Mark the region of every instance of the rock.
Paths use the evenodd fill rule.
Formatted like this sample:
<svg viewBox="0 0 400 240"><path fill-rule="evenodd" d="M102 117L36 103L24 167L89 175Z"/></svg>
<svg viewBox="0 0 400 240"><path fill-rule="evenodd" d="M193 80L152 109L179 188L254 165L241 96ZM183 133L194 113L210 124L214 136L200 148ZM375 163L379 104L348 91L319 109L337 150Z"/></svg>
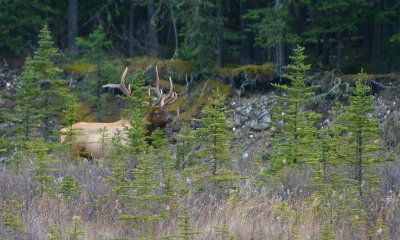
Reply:
<svg viewBox="0 0 400 240"><path fill-rule="evenodd" d="M271 121L271 116L269 112L268 111L264 111L264 112L257 116L256 119L252 120L250 123L250 128L253 130L260 131L265 130L269 127L272 120Z"/></svg>

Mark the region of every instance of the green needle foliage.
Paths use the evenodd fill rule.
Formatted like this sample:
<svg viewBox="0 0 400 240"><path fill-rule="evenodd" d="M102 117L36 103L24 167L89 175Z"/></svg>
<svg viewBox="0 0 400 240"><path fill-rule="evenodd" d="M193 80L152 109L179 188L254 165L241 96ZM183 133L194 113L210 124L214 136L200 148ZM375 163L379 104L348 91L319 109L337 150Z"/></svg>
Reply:
<svg viewBox="0 0 400 240"><path fill-rule="evenodd" d="M49 150L46 143L39 140L34 142L29 142L28 147L29 152L31 152L34 158L34 162L33 169L34 175L37 181L37 184L39 188L41 193L45 192L49 189L54 178L51 173L57 170L52 167L53 162L52 162L49 154L48 153Z"/></svg>
<svg viewBox="0 0 400 240"><path fill-rule="evenodd" d="M21 122L19 125L19 131L21 138L26 139L41 136L47 142L56 134L55 128L56 124L62 122L63 118L63 112L67 104L66 99L69 93L64 80L60 76L62 71L57 65L58 61L61 56L58 49L54 47L54 43L47 25L44 25L38 37L39 48L34 52L33 57L27 57L22 75L22 80L19 85L17 91L17 107L16 109L17 115Z"/></svg>
<svg viewBox="0 0 400 240"><path fill-rule="evenodd" d="M147 111L146 98L145 92L143 89L145 77L143 70L138 70L133 73L133 78L128 78L131 88L131 94L128 98L128 106L127 110L131 113L129 117L129 122L132 127L128 130L129 152L134 156L139 154L147 149L146 134L146 129L145 127L147 123L145 119L145 115Z"/></svg>
<svg viewBox="0 0 400 240"><path fill-rule="evenodd" d="M154 237L154 233L158 222L169 217L168 209L162 208L162 203L166 201L169 197L159 192L161 192L160 186L162 186L162 180L160 179L161 171L158 163L154 161L153 153L150 148L149 151L140 155L138 166L133 171L135 178L132 183L131 188L131 192L128 197L131 201L132 205L134 206L132 214L122 215L119 218L120 220L129 221L130 225L138 229L140 237L146 239Z"/></svg>
<svg viewBox="0 0 400 240"><path fill-rule="evenodd" d="M66 232L67 238L69 240L81 240L85 239L86 232L85 231L85 227L83 221L78 216L74 216L73 219L72 225L70 227L70 231Z"/></svg>
<svg viewBox="0 0 400 240"><path fill-rule="evenodd" d="M232 136L232 124L227 119L228 110L224 106L226 97L217 90L212 95L209 100L212 103L203 112L205 116L197 121L204 126L195 130L193 134L203 145L203 148L196 152L197 161L192 170L195 176L195 181L205 184L209 181L215 186L222 186L225 184L232 189L237 187L237 182L240 178L240 175L232 169L232 158L230 154L230 150L229 141Z"/></svg>
<svg viewBox="0 0 400 240"><path fill-rule="evenodd" d="M373 105L372 96L370 95L371 87L365 84L366 74L361 72L358 76L353 93L348 96L351 102L351 105L345 107L343 112L338 115L338 123L336 124L339 134L336 136L341 140L342 152L344 152L345 162L352 167L351 179L353 179L359 195L361 198L364 194L364 191L377 184L378 176L376 175L367 170L373 163L385 161L386 159L378 158L374 153L381 149L377 142L380 136L379 135L378 120L371 115L374 109Z"/></svg>
<svg viewBox="0 0 400 240"><path fill-rule="evenodd" d="M310 69L310 65L305 64L304 47L297 46L295 50L295 54L292 58L293 64L288 65L288 73L283 76L290 81L290 85L273 84L274 87L283 91L286 95L276 97L284 103L287 107L276 107L274 110L276 119L283 124L278 126L278 131L273 136L273 140L272 144L274 149L270 156L269 168L267 169L267 173L277 174L286 166L300 166L305 163L311 163L315 162L316 156L315 146L316 142L316 129L313 125L320 115L311 110L306 109L307 105L314 99L314 90L319 86L306 86L310 78L306 75Z"/></svg>

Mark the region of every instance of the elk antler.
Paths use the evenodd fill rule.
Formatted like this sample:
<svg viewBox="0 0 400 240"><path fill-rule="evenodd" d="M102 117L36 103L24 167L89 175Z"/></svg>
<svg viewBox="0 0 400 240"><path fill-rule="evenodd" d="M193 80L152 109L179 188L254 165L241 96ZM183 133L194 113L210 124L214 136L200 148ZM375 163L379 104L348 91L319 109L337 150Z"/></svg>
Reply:
<svg viewBox="0 0 400 240"><path fill-rule="evenodd" d="M169 77L170 86L169 91L167 95L164 95L162 89L160 89L160 81L157 66L156 67L156 87L151 87L148 89L148 93L151 98L151 91L154 91L155 95L156 93L157 100L155 104L153 105L158 105L161 107L165 106L165 105L173 103L177 98L177 93L173 91L173 83L171 77Z"/></svg>
<svg viewBox="0 0 400 240"><path fill-rule="evenodd" d="M127 66L122 76L119 84L115 84L111 83L101 86L104 88L117 88L121 90L126 96L130 96L131 92L130 87L127 88L125 85L125 78L127 74L128 70L128 68Z"/></svg>

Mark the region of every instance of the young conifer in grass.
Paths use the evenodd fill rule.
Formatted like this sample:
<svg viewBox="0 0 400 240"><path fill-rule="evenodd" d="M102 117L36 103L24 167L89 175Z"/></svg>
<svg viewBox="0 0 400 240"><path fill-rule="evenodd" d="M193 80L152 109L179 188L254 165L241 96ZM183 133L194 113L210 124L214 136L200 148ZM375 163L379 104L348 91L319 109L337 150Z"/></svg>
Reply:
<svg viewBox="0 0 400 240"><path fill-rule="evenodd" d="M145 127L147 123L145 119L145 115L148 107L146 103L147 100L146 93L143 88L145 78L143 70L138 70L133 73L133 77L128 77L127 81L128 80L131 86L131 95L127 99L128 105L128 109L130 113L129 119L128 119L131 126L127 131L128 141L128 152L135 156L143 152L148 148L148 144L146 140L146 129Z"/></svg>
<svg viewBox="0 0 400 240"><path fill-rule="evenodd" d="M61 55L58 49L54 47L54 43L47 25L44 25L39 34L38 39L39 46L34 53L33 56L26 59L22 76L22 80L17 90L17 105L16 109L17 115L21 122L19 132L25 139L33 137L42 137L47 142L59 134L55 129L56 124L62 122L64 117L63 112L66 108L69 92L65 81L60 77L61 70L57 65Z"/></svg>
<svg viewBox="0 0 400 240"><path fill-rule="evenodd" d="M313 163L317 160L315 148L317 131L314 125L315 121L321 116L312 110L307 110L307 106L314 100L314 92L319 86L307 86L311 78L306 74L310 69L310 65L305 64L304 47L297 46L295 49L295 54L292 58L293 64L288 65L288 72L282 76L290 81L288 85L278 84L272 84L276 89L281 90L284 94L280 96L276 96L277 99L284 103L284 107L274 107L274 116L279 123L277 126L278 130L273 136L273 143L272 141L273 150L270 155L268 167L265 173L279 174L284 167L289 166L300 166L306 163Z"/></svg>
<svg viewBox="0 0 400 240"><path fill-rule="evenodd" d="M203 127L196 129L193 133L196 139L203 144L203 148L196 152L196 161L192 169L196 182L206 184L210 181L214 187L218 186L222 188L224 192L228 188L237 188L237 181L241 178L238 172L233 169L233 159L230 153L229 141L232 136L232 130L233 125L227 120L227 115L228 111L225 107L225 96L217 90L212 95L209 100L211 103L203 112L205 116L202 118L197 120Z"/></svg>
<svg viewBox="0 0 400 240"><path fill-rule="evenodd" d="M148 150L140 155L138 164L133 171L135 178L132 182L129 195L127 197L132 204L132 213L119 216L120 220L128 221L128 225L137 229L140 237L146 239L154 237L155 231L157 229L157 225L159 221L169 218L169 209L166 209L164 202L168 200L168 196L165 194L160 194L162 183L160 166L159 165L154 157L154 153L150 147Z"/></svg>
<svg viewBox="0 0 400 240"><path fill-rule="evenodd" d="M348 97L350 101L350 105L344 107L344 110L337 116L338 121L335 125L338 133L335 137L340 140L340 145L344 158L344 163L348 164L351 168L349 179L351 183L357 190L359 196L363 197L365 190L375 186L379 180L378 173L373 171L374 164L388 159L375 156L377 151L382 149L378 143L379 136L378 120L371 115L374 110L372 96L370 95L371 87L365 84L366 74L362 72L359 74L352 93Z"/></svg>
<svg viewBox="0 0 400 240"><path fill-rule="evenodd" d="M132 181L128 177L128 172L127 166L124 160L123 155L126 151L126 150L122 143L123 139L123 134L121 130L117 130L112 139L112 150L110 155L106 157L108 161L107 162L110 166L111 172L107 179L113 185L111 190L115 191L118 196L126 196L129 188L129 183Z"/></svg>
<svg viewBox="0 0 400 240"><path fill-rule="evenodd" d="M32 155L34 159L33 164L33 168L32 170L37 181L37 185L40 190L40 194L51 189L54 176L50 174L58 169L53 167L53 162L48 152L49 151L48 144L42 141L38 140L39 141L33 141L29 142L28 146L28 150Z"/></svg>
<svg viewBox="0 0 400 240"><path fill-rule="evenodd" d="M85 226L83 222L80 217L76 216L73 216L72 223L70 227L69 231L66 232L66 238L70 240L78 240L85 239L86 232L85 230Z"/></svg>

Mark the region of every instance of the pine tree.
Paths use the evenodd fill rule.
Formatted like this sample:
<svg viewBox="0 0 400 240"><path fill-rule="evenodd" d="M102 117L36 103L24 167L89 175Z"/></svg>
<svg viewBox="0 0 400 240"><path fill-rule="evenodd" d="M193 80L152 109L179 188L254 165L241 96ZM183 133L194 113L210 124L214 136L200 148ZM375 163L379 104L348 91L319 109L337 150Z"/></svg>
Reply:
<svg viewBox="0 0 400 240"><path fill-rule="evenodd" d="M18 104L17 109L18 116L22 123L22 135L25 139L31 137L34 133L37 137L40 134L46 142L50 140L56 132L54 127L63 120L63 111L66 107L66 103L65 99L68 94L68 90L64 80L60 78L61 69L56 66L61 55L58 49L54 47L54 43L47 25L43 26L38 37L39 46L32 58L27 57L21 82L18 88L17 93Z"/></svg>
<svg viewBox="0 0 400 240"><path fill-rule="evenodd" d="M100 25L89 35L88 40L80 37L77 38L77 45L84 49L84 56L91 62L95 64L95 69L94 73L90 75L82 89L82 97L88 99L93 105L97 114L97 120L99 120L103 109L102 107L104 99L102 98L101 93L102 86L114 76L117 76L116 69L111 69L106 63L107 56L106 52L106 48L111 45L111 41L107 40L103 27Z"/></svg>
<svg viewBox="0 0 400 240"><path fill-rule="evenodd" d="M121 131L117 131L114 135L112 139L112 150L110 156L106 156L108 157L111 170L111 174L107 177L107 181L111 182L113 185L112 190L116 192L118 196L127 196L127 191L129 187L130 179L128 179L128 171L127 166L124 161L122 155L125 151L123 144L122 145L123 139L123 134Z"/></svg>
<svg viewBox="0 0 400 240"><path fill-rule="evenodd" d="M321 235L319 239L320 240L333 240L337 239L332 229L332 224L331 224L328 222L324 222L324 223L321 230Z"/></svg>
<svg viewBox="0 0 400 240"><path fill-rule="evenodd" d="M274 110L277 121L283 124L278 126L278 130L273 136L272 146L275 147L270 155L269 167L265 173L279 173L284 166L301 166L302 164L315 162L316 156L315 146L316 142L316 129L313 125L320 116L311 110L307 110L307 104L311 103L316 86L306 86L310 78L306 75L311 66L305 63L304 47L297 46L295 50L295 54L292 58L293 64L288 65L288 73L283 75L286 79L290 80L290 85L273 84L274 87L285 92L285 96L277 96L277 98L286 104L286 108L276 107Z"/></svg>
<svg viewBox="0 0 400 240"><path fill-rule="evenodd" d="M86 235L84 223L82 221L79 216L73 216L73 221L71 227L70 225L70 230L66 233L67 235L67 239L70 240L78 240L85 239L85 235Z"/></svg>
<svg viewBox="0 0 400 240"><path fill-rule="evenodd" d="M376 142L379 136L378 120L371 115L374 109L371 95L370 95L371 87L365 84L366 75L362 71L358 76L353 93L347 97L349 97L351 104L345 107L342 113L338 114L338 122L335 127L338 128L338 133L336 137L340 139L341 143L341 149L344 154L345 163L349 164L353 169L351 176L355 180L354 185L357 186L357 190L360 197L364 195L364 190L373 186L377 183L378 175L368 171L368 167L377 162L381 162L387 160L378 158L373 154L382 148Z"/></svg>
<svg viewBox="0 0 400 240"><path fill-rule="evenodd" d="M49 190L50 184L54 177L50 174L56 170L56 169L52 167L52 162L50 157L48 153L49 150L46 143L39 140L35 142L28 142L28 150L33 156L35 158L33 168L34 175L37 181L37 184L39 188L41 193L45 192L45 191Z"/></svg>
<svg viewBox="0 0 400 240"><path fill-rule="evenodd" d="M131 89L131 94L128 98L128 109L130 113L129 122L132 127L128 131L129 152L136 156L147 149L148 145L146 141L146 130L145 125L148 124L145 119L146 109L146 100L143 88L145 78L143 70L138 70L134 72L133 77L128 79L130 81Z"/></svg>
<svg viewBox="0 0 400 240"><path fill-rule="evenodd" d="M198 233L193 231L192 229L190 213L189 214L188 206L186 205L182 207L181 208L180 214L178 217L180 221L181 222L177 225L180 227L180 232L175 235L181 239L187 240L194 239L194 238Z"/></svg>
<svg viewBox="0 0 400 240"><path fill-rule="evenodd" d="M193 166L194 162L194 152L192 148L195 142L196 137L194 136L193 132L188 123L184 123L181 128L180 133L177 138L176 162L176 166L175 167L180 170Z"/></svg>
<svg viewBox="0 0 400 240"><path fill-rule="evenodd" d="M160 187L162 182L160 178L161 172L158 164L154 162L153 153L150 148L148 151L141 154L140 156L138 165L133 171L135 178L132 183L131 188L131 193L128 197L131 201L134 208L132 214L127 214L119 216L120 221L121 220L129 221L130 227L134 227L138 229L140 237L147 239L152 238L154 235L156 224L158 222L169 217L168 209L162 208L163 204L169 197L164 194L160 194Z"/></svg>
<svg viewBox="0 0 400 240"><path fill-rule="evenodd" d="M211 102L210 106L203 110L205 116L206 117L196 120L204 126L195 130L194 134L199 142L203 143L203 148L196 153L197 161L192 170L196 178L196 181L210 181L215 186L220 186L227 184L232 188L236 188L236 184L240 177L238 173L232 169L232 157L230 156L229 141L232 135L231 131L232 125L227 119L227 111L224 106L225 98L219 91L215 91L209 100Z"/></svg>

